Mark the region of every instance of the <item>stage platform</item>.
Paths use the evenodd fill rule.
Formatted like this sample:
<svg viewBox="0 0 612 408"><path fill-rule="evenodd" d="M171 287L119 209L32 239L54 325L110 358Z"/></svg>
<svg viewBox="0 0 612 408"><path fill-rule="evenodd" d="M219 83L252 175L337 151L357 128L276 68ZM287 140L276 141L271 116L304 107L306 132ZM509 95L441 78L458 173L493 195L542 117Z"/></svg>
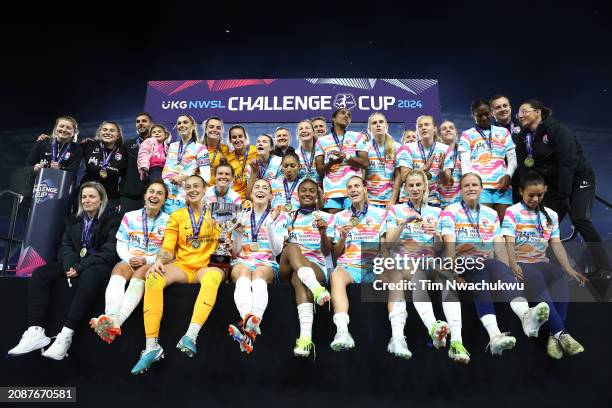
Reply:
<svg viewBox="0 0 612 408"><path fill-rule="evenodd" d="M187 329L198 285L176 285L167 289L160 341L167 357L143 375L134 376L129 373L144 347L144 329L140 306L123 327L124 334L110 345L104 343L83 323L76 334L67 359L59 362L45 359L38 352L0 362L0 386L77 386L77 405L89 407L151 407L282 406L319 408L325 406L413 406L440 407L485 406L490 407L607 406L612 396L609 372L611 362L612 306L608 303L574 303L569 308L568 329L586 348L584 354L555 361L545 355L545 335L537 339L526 339L518 321L507 304L497 304L499 326L517 337L516 348L496 358L486 352L487 336L476 316L473 304L463 303L463 340L473 359L469 365L459 365L448 360L447 349L435 351L414 308L408 304L409 315L405 333L414 358L407 361L393 357L385 351L391 333L385 303L360 303L360 288L349 287L351 323L349 327L357 345L354 351L335 353L328 347L336 330L327 307L316 309L313 339L316 345L316 359L298 359L291 353L298 333L298 323L292 288L286 284L270 286L269 305L252 355L243 354L227 334L227 325L239 319L233 300L233 284L222 284L217 304L198 339L198 354L190 359L176 349L176 343ZM26 325L27 279L3 278L0 282L0 306L3 319L0 346L3 354L17 343ZM60 328L74 290L62 278L54 286L46 334L55 335ZM91 317L103 311L104 287L100 289ZM442 319L441 308L436 305L437 315Z"/></svg>

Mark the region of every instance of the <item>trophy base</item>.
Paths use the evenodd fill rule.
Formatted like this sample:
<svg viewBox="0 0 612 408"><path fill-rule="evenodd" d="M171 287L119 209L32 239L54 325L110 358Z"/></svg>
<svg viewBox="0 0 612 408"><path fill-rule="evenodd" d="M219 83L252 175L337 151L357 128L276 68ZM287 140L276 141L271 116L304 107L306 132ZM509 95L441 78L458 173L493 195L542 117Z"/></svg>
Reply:
<svg viewBox="0 0 612 408"><path fill-rule="evenodd" d="M231 256L228 255L212 254L210 258L210 260L208 266L212 267L216 267L221 269L229 273L231 270Z"/></svg>

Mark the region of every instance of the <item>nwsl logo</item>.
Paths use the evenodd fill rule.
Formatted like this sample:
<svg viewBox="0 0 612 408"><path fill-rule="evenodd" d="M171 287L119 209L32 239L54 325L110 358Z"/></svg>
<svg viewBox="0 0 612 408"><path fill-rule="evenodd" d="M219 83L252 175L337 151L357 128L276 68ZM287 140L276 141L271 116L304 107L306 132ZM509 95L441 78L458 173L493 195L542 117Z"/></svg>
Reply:
<svg viewBox="0 0 612 408"><path fill-rule="evenodd" d="M334 100L334 107L337 109L346 109L350 110L354 108L356 106L356 102L354 97L352 94L346 93L339 93L341 94L337 94Z"/></svg>
<svg viewBox="0 0 612 408"><path fill-rule="evenodd" d="M59 190L50 179L46 179L35 185L33 191L33 197L36 203L43 203L47 201L56 197Z"/></svg>

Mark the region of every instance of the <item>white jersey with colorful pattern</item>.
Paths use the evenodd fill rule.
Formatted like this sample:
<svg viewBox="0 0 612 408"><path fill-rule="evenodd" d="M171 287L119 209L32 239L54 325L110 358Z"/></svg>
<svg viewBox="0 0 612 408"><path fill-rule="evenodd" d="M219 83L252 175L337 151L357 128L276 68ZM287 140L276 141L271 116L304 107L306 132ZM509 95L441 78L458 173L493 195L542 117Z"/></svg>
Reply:
<svg viewBox="0 0 612 408"><path fill-rule="evenodd" d="M276 220L272 221L272 213L270 212L266 215L257 234L257 240L253 240L253 231L260 221L263 214L255 214L255 223L252 227L251 215L254 209L243 214L241 225L244 227L241 235L242 247L240 252L232 262L232 265L239 263L243 263L256 266L261 265L265 265L277 267L276 258L272 251L269 239L269 230L274 228L274 233L280 236L286 235L287 219L285 215L281 213ZM234 230L232 234L238 234L238 230Z"/></svg>
<svg viewBox="0 0 612 408"><path fill-rule="evenodd" d="M497 212L491 208L482 205L478 205L478 209L471 212L472 221L462 206L463 201L449 205L442 213L438 226L441 235L454 235L456 238L456 244L455 249L457 257L470 258L481 257L487 259L493 257L493 242L496 237L502 237L500 225Z"/></svg>
<svg viewBox="0 0 612 408"><path fill-rule="evenodd" d="M369 164L366 170L366 185L368 193L368 199L371 204L386 206L391 198L393 191L393 184L395 172L396 154L401 145L397 142L393 142L393 153L390 159L386 158L386 154L385 145L377 145L374 138L367 143L368 160Z"/></svg>
<svg viewBox="0 0 612 408"><path fill-rule="evenodd" d="M265 171L263 170L266 165L262 166L260 162L259 166L260 170L264 172L261 178L270 181L278 177L282 177L281 166L282 158L278 156L270 154ZM247 165L245 172L248 181L251 179L252 173L252 169L250 165ZM259 175L254 175L258 178L260 178Z"/></svg>
<svg viewBox="0 0 612 408"><path fill-rule="evenodd" d="M481 178L483 183L483 187L487 189L497 189L497 181L506 174L507 168L505 160L508 151L515 147L510 134L506 128L494 126L485 130L474 127L463 132L459 142L459 152L466 152L470 153L471 165L472 172L477 173ZM482 136L479 130L483 133L485 137Z"/></svg>
<svg viewBox="0 0 612 408"><path fill-rule="evenodd" d="M316 146L313 146L314 155L311 151L307 151L299 147L294 151L298 155L300 162L300 166L299 177L307 177L313 180L318 183L321 182L321 178L316 169L315 159L316 153Z"/></svg>
<svg viewBox="0 0 612 408"><path fill-rule="evenodd" d="M369 205L366 214L359 216L359 224L356 226L352 226L351 221L353 214L351 208L339 212L334 216L330 228L333 233L332 239L335 244L340 240L342 227L346 225L351 225L352 227L347 236L345 243L345 248L344 252L337 261L337 265L345 267L366 269L367 264L363 259L372 258L376 255L381 237L386 233L386 210ZM363 250L363 243L371 243L376 245L367 246L367 251Z"/></svg>
<svg viewBox="0 0 612 408"><path fill-rule="evenodd" d="M179 147L183 145L179 142L170 143L165 165L162 172L162 177L168 189L168 196L165 206L165 212L170 213L178 209L185 207L185 202L186 194L183 186L178 186L170 182L175 175L194 175L199 170L200 174L207 183L210 178L210 166L209 155L207 147L197 142L190 141L183 149L183 156L179 164L178 158L179 154Z"/></svg>
<svg viewBox="0 0 612 408"><path fill-rule="evenodd" d="M204 197L204 201L205 205L212 203L222 202L228 204L233 204L240 205L242 202L241 196L237 192L230 188L228 190L224 197L217 194L215 186L211 186L207 188Z"/></svg>
<svg viewBox="0 0 612 408"><path fill-rule="evenodd" d="M285 178L281 177L276 179L271 180L272 198L272 202L271 204L272 208L281 207L282 211L285 211L285 205L287 204L285 187L284 182ZM289 202L292 207L291 212L299 207L298 187L297 187L302 180L301 178L298 178L292 182L287 181L287 188L290 193L290 198ZM293 186L293 192L291 190Z"/></svg>
<svg viewBox="0 0 612 408"><path fill-rule="evenodd" d="M297 211L287 215L288 221L287 229L288 233L288 238L287 242L299 245L305 258L319 266L327 278L326 260L321 250L321 237L316 225L317 218L322 218L327 222L328 227L326 232L327 236L333 236L333 230L332 223L334 216L325 212L319 211L315 211L308 213Z"/></svg>
<svg viewBox="0 0 612 408"><path fill-rule="evenodd" d="M552 222L548 224L546 216L542 211L529 209L522 201L506 209L505 215L502 225L502 234L505 236L511 236L515 238L515 254L517 262L527 263L550 262L545 253L548 247L549 240L552 238L560 238L558 216L556 212L548 208L544 207Z"/></svg>
<svg viewBox="0 0 612 408"><path fill-rule="evenodd" d="M441 208L445 208L451 204L461 201L461 196L460 192L461 188L460 182L462 173L461 172L461 158L458 149L458 143L453 147L449 147L444 162L444 170L451 169L451 177L453 181L451 185L448 186L441 183L438 184L438 190L441 204Z"/></svg>
<svg viewBox="0 0 612 408"><path fill-rule="evenodd" d="M428 203L431 205L440 206L440 199L437 185L438 183L439 173L443 166L443 159L448 149L448 145L438 142L433 142L436 144L429 147L423 146L423 151L426 159L431 154L436 156L432 163L430 170L432 177L429 181L429 194ZM426 161L420 151L418 142L408 143L407 148L402 149L401 157L399 163L400 167L406 167L416 169L422 169L425 165ZM409 197L403 187L400 192L400 202L407 202Z"/></svg>
<svg viewBox="0 0 612 408"><path fill-rule="evenodd" d="M116 234L117 243L124 242L128 242L129 257L149 257L153 261L162 246L167 223L170 216L161 210L156 218L151 218L147 217L147 225L148 245L145 241L143 222L142 209L125 213ZM121 260L128 263L129 259L123 259Z"/></svg>
<svg viewBox="0 0 612 408"><path fill-rule="evenodd" d="M433 249L434 239L434 235L426 233L422 226L423 221L432 224L437 223L441 213L441 209L424 204L420 209L420 214L407 203L403 203L392 206L386 218L387 230L391 228L397 228L401 222L412 217L420 216L422 221L408 223L401 231L399 237L401 243L399 253L405 255L412 257L433 257L435 254Z"/></svg>
<svg viewBox="0 0 612 408"><path fill-rule="evenodd" d="M333 152L343 152L347 158L357 157L357 152L362 151L367 153L366 136L361 133L346 131L344 135L338 137L339 144L336 143L333 133L319 138L316 144L316 157L323 156L323 162L327 163ZM356 175L362 177L362 170L353 168L344 162L344 163L333 165L323 179L323 189L325 198L342 198L346 197L346 184L349 178Z"/></svg>

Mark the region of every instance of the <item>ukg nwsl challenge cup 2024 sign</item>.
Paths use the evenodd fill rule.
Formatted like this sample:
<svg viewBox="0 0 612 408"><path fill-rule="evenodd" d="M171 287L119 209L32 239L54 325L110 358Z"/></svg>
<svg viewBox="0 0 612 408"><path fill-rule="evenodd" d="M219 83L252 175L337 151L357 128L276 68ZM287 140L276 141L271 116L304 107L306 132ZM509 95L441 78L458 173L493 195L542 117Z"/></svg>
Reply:
<svg viewBox="0 0 612 408"><path fill-rule="evenodd" d="M316 116L323 116L329 119L336 109L345 108L351 110L353 122L367 122L368 117L375 112L383 113L389 122L404 123L412 128L417 117L423 114L433 115L436 120L440 121L440 107L437 80L427 79L308 78L304 79L246 79L167 81L148 81L145 110L151 113L157 123L174 123L180 114L189 114L200 122L211 116L219 116L227 123L266 123L295 122Z"/></svg>

